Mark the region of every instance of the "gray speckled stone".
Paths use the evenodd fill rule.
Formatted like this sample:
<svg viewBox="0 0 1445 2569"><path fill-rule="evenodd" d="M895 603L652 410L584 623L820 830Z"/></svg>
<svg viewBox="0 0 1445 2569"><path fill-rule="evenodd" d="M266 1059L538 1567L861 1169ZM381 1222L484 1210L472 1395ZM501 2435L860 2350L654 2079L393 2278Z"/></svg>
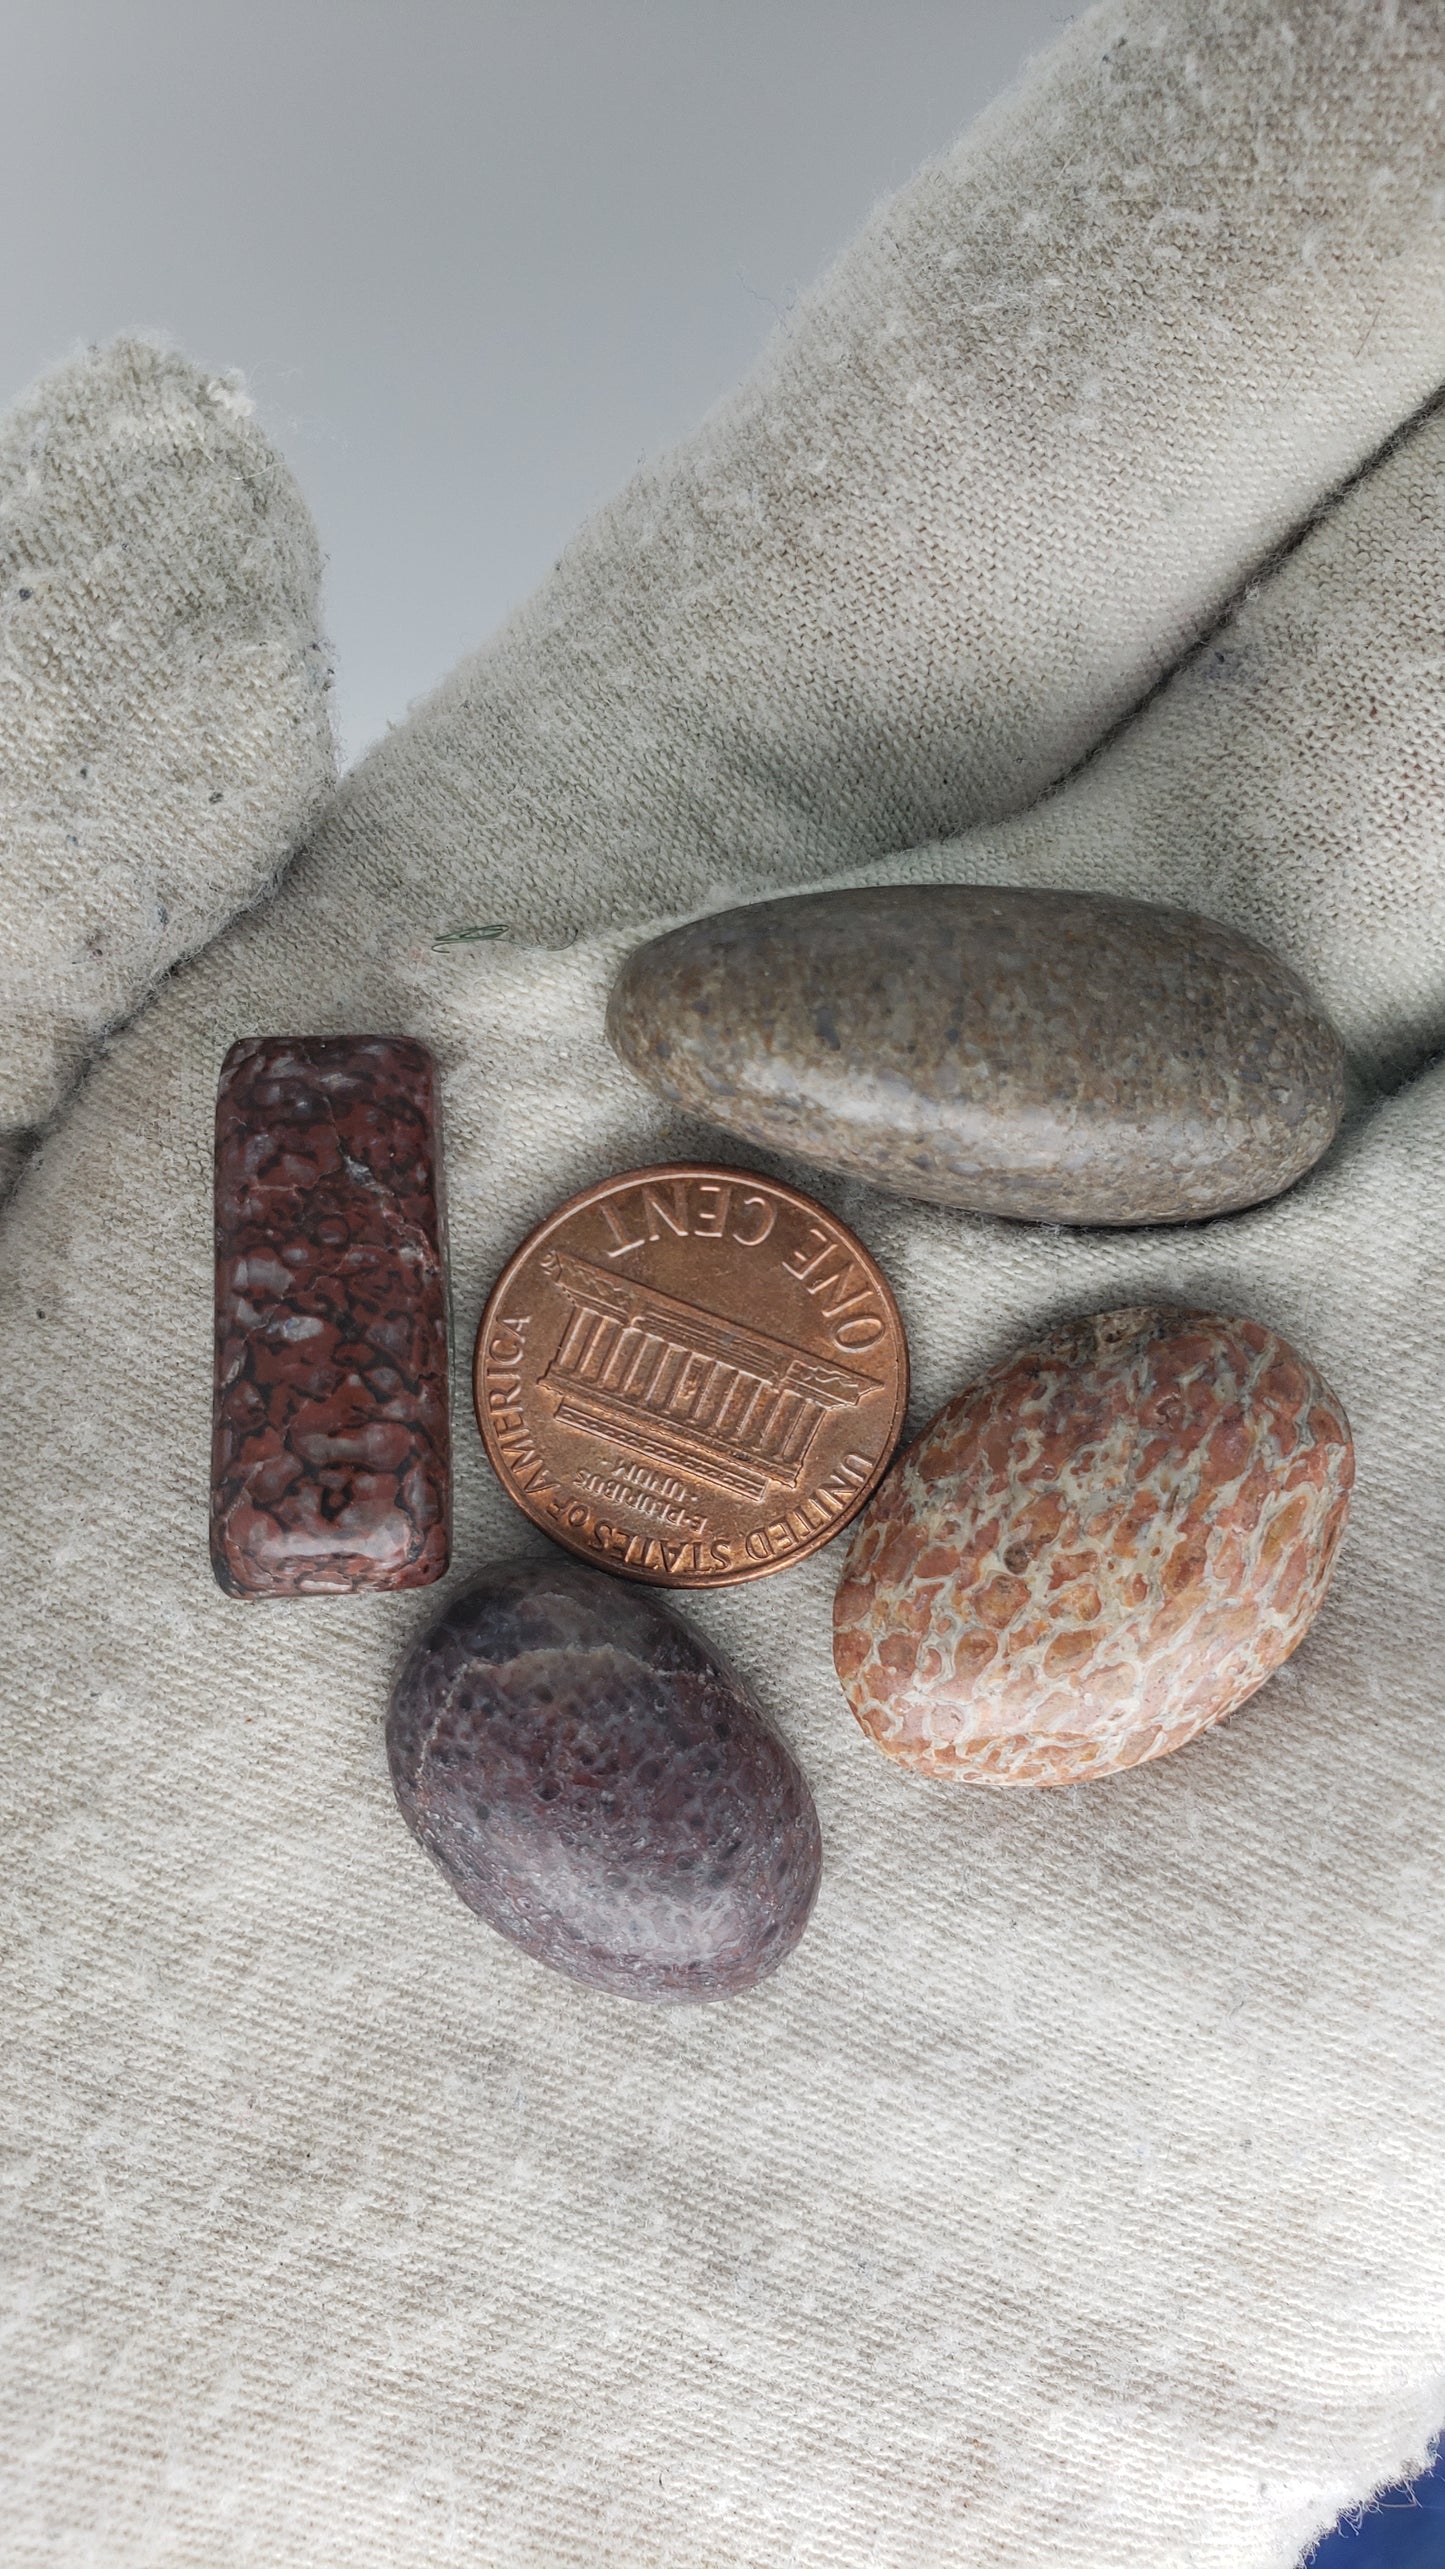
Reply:
<svg viewBox="0 0 1445 2569"><path fill-rule="evenodd" d="M914 1197L1014 1218L1100 1224L1167 1222L1210 1216L1266 1199L1292 1184L1330 1145L1344 1105L1344 1054L1338 1037L1294 973L1253 940L1196 914L1100 894L961 886L856 889L775 900L700 918L635 951L611 996L607 1030L621 1058L663 1096L747 1139Z"/></svg>
<svg viewBox="0 0 1445 2569"><path fill-rule="evenodd" d="M469 1907L540 1961L611 1993L647 2000L704 2001L745 1991L788 1956L803 1932L817 1888L822 1850L816 1813L804 1776L726 1665L655 1597L563 1558L545 1563L508 1563L485 1570L412 1647L393 1689L386 1733L396 1798L410 1827Z"/></svg>

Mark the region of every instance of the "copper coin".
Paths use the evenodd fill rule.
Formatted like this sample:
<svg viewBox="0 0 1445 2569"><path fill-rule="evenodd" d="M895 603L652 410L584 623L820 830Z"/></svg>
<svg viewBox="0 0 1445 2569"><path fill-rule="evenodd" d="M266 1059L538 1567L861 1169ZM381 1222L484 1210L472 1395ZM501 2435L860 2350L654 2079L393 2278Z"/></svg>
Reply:
<svg viewBox="0 0 1445 2569"><path fill-rule="evenodd" d="M891 1290L869 1253L842 1223L797 1189L734 1167L678 1164L627 1172L569 1199L532 1233L498 1277L479 1326L473 1375L478 1419L491 1461L510 1496L539 1528L583 1558L637 1580L684 1588L724 1587L785 1567L823 1546L855 1516L882 1477L904 1421L908 1386L906 1341Z"/></svg>

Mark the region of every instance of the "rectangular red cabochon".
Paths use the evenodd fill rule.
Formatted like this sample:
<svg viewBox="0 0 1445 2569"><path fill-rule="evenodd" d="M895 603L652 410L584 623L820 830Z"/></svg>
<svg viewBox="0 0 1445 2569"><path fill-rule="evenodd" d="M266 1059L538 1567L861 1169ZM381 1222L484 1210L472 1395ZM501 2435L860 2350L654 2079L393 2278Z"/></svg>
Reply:
<svg viewBox="0 0 1445 2569"><path fill-rule="evenodd" d="M449 1555L450 1487L447 1331L436 1068L427 1047L407 1037L247 1037L231 1047L220 1072L216 1125L216 1357L210 1549L218 1583L235 1598L306 1596L416 1588L441 1576Z"/></svg>

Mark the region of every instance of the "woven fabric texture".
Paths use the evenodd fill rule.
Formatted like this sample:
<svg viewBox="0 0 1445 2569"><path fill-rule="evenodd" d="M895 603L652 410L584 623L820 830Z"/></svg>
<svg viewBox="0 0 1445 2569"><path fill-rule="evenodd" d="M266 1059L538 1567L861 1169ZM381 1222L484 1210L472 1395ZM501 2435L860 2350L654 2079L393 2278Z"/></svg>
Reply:
<svg viewBox="0 0 1445 2569"><path fill-rule="evenodd" d="M0 1013L0 1191L110 1028L130 1016L148 989L272 880L317 814L334 777L324 646L318 632L319 548L291 476L252 423L245 390L161 348L131 340L75 359L13 410L0 429Z"/></svg>
<svg viewBox="0 0 1445 2569"><path fill-rule="evenodd" d="M173 974L105 1054L22 1176L0 1232L6 1862L10 2275L3 2517L15 2562L432 2569L1288 2569L1337 2510L1418 2461L1445 2411L1445 2052L1440 2041L1445 1489L1436 1419L1445 1299L1445 877L1441 868L1442 426L1426 406L1445 375L1445 25L1432 1L1107 0L872 222L738 394L582 534L540 596L344 783L279 891ZM1357 1512L1324 1617L1295 1659L1235 1720L1164 1763L1095 1787L994 1798L892 1772L851 1723L830 1668L829 1611L840 1551L687 1609L748 1676L810 1775L825 1831L825 1886L797 1957L747 2000L689 2012L627 2006L545 1974L468 1917L396 1818L381 1743L390 1677L437 1597L238 1607L214 1590L206 1558L213 1095L221 1053L240 1033L400 1028L442 1059L459 1347L457 1569L533 1549L465 1422L465 1351L490 1278L527 1227L567 1191L625 1166L720 1145L643 1093L601 1038L608 983L642 924L746 892L860 874L1093 883L1190 902L1259 932L1314 980L1353 1049L1356 1105L1331 1160L1282 1203L1200 1228L1111 1235L965 1219L775 1164L853 1222L894 1281L915 1356L915 1419L1055 1315L1164 1295L1257 1315L1299 1341L1346 1399L1359 1444ZM168 811L156 782L154 850L222 910L283 857L295 802L238 879ZM30 402L57 451L90 415L83 371ZM230 663L207 719L262 736ZM297 658L277 644L273 711L294 710ZM501 941L439 947L443 932L495 922Z"/></svg>

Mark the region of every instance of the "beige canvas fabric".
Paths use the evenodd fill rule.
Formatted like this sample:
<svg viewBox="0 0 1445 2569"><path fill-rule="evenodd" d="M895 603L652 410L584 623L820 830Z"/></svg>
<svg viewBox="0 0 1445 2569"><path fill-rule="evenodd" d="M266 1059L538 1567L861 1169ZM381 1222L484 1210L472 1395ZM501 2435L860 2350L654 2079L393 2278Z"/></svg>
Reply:
<svg viewBox="0 0 1445 2569"><path fill-rule="evenodd" d="M16 2561L595 2569L1287 2569L1336 2510L1419 2458L1445 2412L1440 1730L1445 1073L1416 1071L1440 1040L1440 426L1425 417L1211 634L1221 607L1445 379L1445 29L1434 7L1178 2L1091 12L957 150L882 210L745 390L581 536L541 598L350 779L280 892L172 978L102 1061L21 1182L3 1230L7 2010L12 2288L4 2523ZM486 1933L427 1866L393 1812L380 1735L389 1678L435 1598L241 1607L219 1597L206 1564L211 1107L220 1053L239 1032L397 1026L433 1042L444 1064L456 1308L464 1348L490 1277L532 1219L595 1175L717 1140L662 1111L606 1052L601 1007L638 923L710 898L864 868L1153 889L1255 927L1315 978L1356 1054L1358 1108L1331 1162L1283 1203L1197 1229L1110 1236L974 1221L799 1174L861 1230L896 1284L916 1363L916 1419L1045 1317L1163 1293L1257 1314L1299 1339L1347 1399L1359 1442L1357 1514L1325 1616L1294 1662L1233 1722L1157 1768L1072 1792L990 1797L893 1773L851 1724L830 1670L827 1616L840 1553L688 1609L751 1678L813 1781L827 1852L817 1916L793 1962L745 2002L655 2012L575 1990ZM530 1547L468 1429L459 1385L457 1571ZM1198 655L1059 793L1029 809L1194 642ZM438 932L499 919L511 940L438 948Z"/></svg>
<svg viewBox="0 0 1445 2569"><path fill-rule="evenodd" d="M293 479L255 427L239 383L205 375L174 352L132 341L75 359L13 410L0 429L0 1083L0 1192L13 1174L33 1133L47 1123L107 1029L130 1015L147 989L261 889L296 846L334 779L324 647L318 633L319 548Z"/></svg>

